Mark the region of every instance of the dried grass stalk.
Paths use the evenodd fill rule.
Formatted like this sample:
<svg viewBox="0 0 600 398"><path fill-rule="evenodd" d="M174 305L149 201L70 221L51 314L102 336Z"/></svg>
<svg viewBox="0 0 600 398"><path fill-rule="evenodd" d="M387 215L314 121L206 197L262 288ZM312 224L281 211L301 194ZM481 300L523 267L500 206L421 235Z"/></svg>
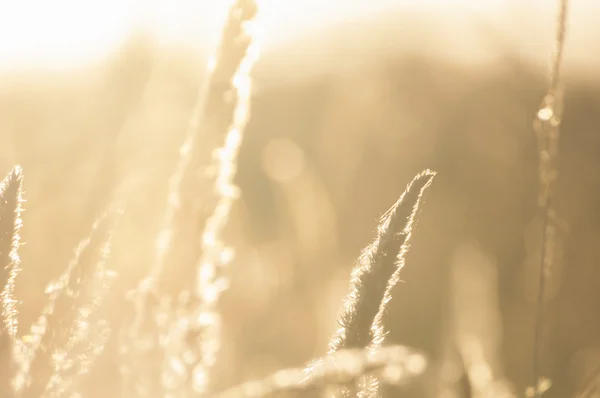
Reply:
<svg viewBox="0 0 600 398"><path fill-rule="evenodd" d="M546 280L550 273L554 259L558 229L557 216L553 204L555 185L558 175L558 166L560 127L563 109L562 92L560 77L560 70L565 42L568 0L560 0L557 22L554 53L550 65L549 88L536 115L534 126L537 135L539 147L539 192L538 203L543 216L543 224L540 265L538 293L534 327L532 362L532 384L528 390L528 394L538 397L542 395L543 390L540 386L543 380L540 376L541 353L545 290Z"/></svg>
<svg viewBox="0 0 600 398"><path fill-rule="evenodd" d="M391 296L391 292L399 279L399 274L405 263L405 258L423 197L433 180L435 173L427 169L414 178L400 198L382 217L375 241L363 251L352 273L350 293L345 301L344 309L339 320L340 327L330 344L330 354L342 349L363 348L369 347L372 352L378 352L386 335L383 318ZM348 386L339 392L344 397L358 396L363 397L372 397L377 395L379 384L375 377L367 376L362 379L360 385Z"/></svg>
<svg viewBox="0 0 600 398"><path fill-rule="evenodd" d="M227 222L232 204L239 194L233 183L237 156L244 128L248 120L251 89L249 73L259 53L252 23L259 9L253 0L236 0L230 8L219 47L209 65L210 72L209 83L201 89L177 167L169 182L169 191L163 227L158 236L154 265L134 296L135 318L126 335L127 341L124 354L131 365L125 370L127 379L126 394L130 396L145 396L162 391L183 396L207 392L208 370L215 361L220 342L219 314L216 309L217 298L228 285L221 269L231 261L233 251L224 244L221 234Z"/></svg>
<svg viewBox="0 0 600 398"><path fill-rule="evenodd" d="M78 376L87 372L96 357L101 353L109 332L107 324L103 321L96 319L95 312L108 292L108 288L114 277L114 273L105 267L110 252L111 240L114 233L113 214L106 213L96 221L88 238L84 239L77 248L73 259L55 282L50 283L46 289L48 300L40 316L32 326L29 332L20 339L18 346L19 371L15 379L15 385L28 397L47 397L62 396L67 393L73 393L72 388Z"/></svg>
<svg viewBox="0 0 600 398"><path fill-rule="evenodd" d="M17 332L17 312L15 308L16 300L14 296L15 281L20 268L19 246L21 245L19 232L22 225L21 215L23 198L22 193L22 169L16 165L0 184L0 287L2 287L2 326L0 326L0 386L2 386L3 396L11 398L14 394L11 380L16 370L16 365L14 356L15 340Z"/></svg>
<svg viewBox="0 0 600 398"><path fill-rule="evenodd" d="M381 377L391 384L402 384L423 373L425 369L425 359L421 353L403 346L387 346L376 352L365 349L345 349L326 356L312 363L303 369L299 368L281 370L260 381L248 382L217 395L217 398L271 397L277 395L305 397L310 396L318 396L323 393L333 391L339 386L358 383L363 376L371 374Z"/></svg>
<svg viewBox="0 0 600 398"><path fill-rule="evenodd" d="M435 173L429 170L425 170L414 178L400 198L383 216L379 225L375 241L364 250L359 258L358 263L352 272L350 292L345 301L344 308L339 321L340 327L330 344L330 353L346 348L363 348L372 344L381 345L385 334L382 319L387 304L391 299L391 290L398 281L399 273L405 262L405 256L408 250L418 211L425 193L431 184Z"/></svg>

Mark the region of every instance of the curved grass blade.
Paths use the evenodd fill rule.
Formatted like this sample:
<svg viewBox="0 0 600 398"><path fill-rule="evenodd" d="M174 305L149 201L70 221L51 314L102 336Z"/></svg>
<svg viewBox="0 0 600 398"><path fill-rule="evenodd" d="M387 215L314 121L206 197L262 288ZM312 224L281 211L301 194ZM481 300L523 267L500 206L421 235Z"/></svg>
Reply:
<svg viewBox="0 0 600 398"><path fill-rule="evenodd" d="M432 183L435 173L426 169L414 178L400 198L383 216L379 225L375 241L364 250L359 258L358 263L352 272L350 292L345 301L344 309L339 320L340 327L330 344L330 353L343 349L368 347L375 339L379 344L383 339L383 328L381 317L386 305L391 298L390 290L397 281L399 270L404 266L406 254L419 207L426 191Z"/></svg>

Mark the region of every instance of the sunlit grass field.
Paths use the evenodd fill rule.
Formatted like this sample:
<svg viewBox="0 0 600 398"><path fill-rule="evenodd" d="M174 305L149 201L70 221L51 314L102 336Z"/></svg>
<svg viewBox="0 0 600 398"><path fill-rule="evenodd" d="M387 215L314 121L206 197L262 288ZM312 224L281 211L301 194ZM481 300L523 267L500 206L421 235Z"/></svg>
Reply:
<svg viewBox="0 0 600 398"><path fill-rule="evenodd" d="M547 89L548 60L553 48L556 6L539 2L450 6L444 2L381 2L381 9L357 2L356 7L268 2L259 3L261 56L250 72L249 118L236 156L234 185L240 188L217 239L228 247L216 247L203 228L222 194L212 187L220 166L213 154L230 128L234 108L230 71L210 77L209 57L218 41L227 6L192 0L178 2L126 3L18 3L0 14L0 172L6 176L17 163L22 167L21 271L14 282L21 339L50 302L47 285L64 273L82 239L90 236L93 253L76 263L92 265L108 240L111 251L102 264L115 275L92 316L109 324L112 331L88 371L75 379L72 390L40 396L125 397L204 396L182 387L169 394L162 390L161 364L151 359L136 360L155 379L146 393L123 382L124 359L135 356L119 352L136 313L134 292L156 264L175 173L181 163L181 150L204 85L213 81L194 148L199 157L182 181L173 224L176 238L160 272L160 292L177 303L181 291L196 285L201 254L210 246L225 265L217 270L229 284L208 312L220 315L216 355L205 380L209 397L246 381L261 379L280 369L302 367L329 352L358 256L381 232L380 222L416 175L427 168L437 172L421 203L403 268L385 311L385 346L402 345L428 364L386 368L381 380L403 381L398 385L382 385L381 396L433 397L523 396L532 383L532 363L542 220L537 208L539 147L532 123ZM552 268L546 280L539 375L552 382L544 397L594 397L600 326L598 276L600 165L598 57L593 44L600 31L593 24L594 6L571 2L562 74L564 101L554 205L559 220ZM101 223L96 236L91 227L108 211L109 228ZM173 322L185 317L169 306ZM308 392L319 397L320 387Z"/></svg>

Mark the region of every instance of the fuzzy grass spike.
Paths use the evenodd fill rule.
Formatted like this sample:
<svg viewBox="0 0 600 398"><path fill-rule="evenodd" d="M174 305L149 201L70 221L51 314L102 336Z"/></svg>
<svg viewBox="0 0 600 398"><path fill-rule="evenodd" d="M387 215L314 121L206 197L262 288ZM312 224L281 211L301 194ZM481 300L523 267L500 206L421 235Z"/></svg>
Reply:
<svg viewBox="0 0 600 398"><path fill-rule="evenodd" d="M22 225L21 217L23 197L22 189L23 183L23 175L21 167L16 165L0 184L0 286L2 290L2 327L0 327L0 387L7 398L14 396L13 388L11 380L16 370L16 365L14 353L17 330L17 312L15 308L16 300L14 296L15 281L20 269L19 249L21 242L19 232Z"/></svg>

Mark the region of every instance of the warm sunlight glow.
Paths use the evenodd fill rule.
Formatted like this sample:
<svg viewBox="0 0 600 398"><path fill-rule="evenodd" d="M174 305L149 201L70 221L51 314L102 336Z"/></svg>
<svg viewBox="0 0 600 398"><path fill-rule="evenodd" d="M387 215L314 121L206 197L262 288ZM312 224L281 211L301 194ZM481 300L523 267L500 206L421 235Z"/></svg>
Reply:
<svg viewBox="0 0 600 398"><path fill-rule="evenodd" d="M214 41L221 12L227 5L227 1L199 0L22 0L3 2L0 12L0 70L25 65L34 67L59 68L87 63L105 55L134 30L149 28L164 41L182 43L204 50ZM264 43L267 48L279 42L291 39L327 25L339 23L350 18L360 18L394 7L452 19L458 15L483 15L485 19L494 18L515 8L516 1L489 0L485 2L430 0L377 0L329 1L311 0L297 1L265 0L261 11L266 31ZM524 4L520 8L532 7Z"/></svg>
<svg viewBox="0 0 600 398"><path fill-rule="evenodd" d="M55 66L74 63L84 60L88 60L108 51L124 36L132 24L133 14L132 0L118 0L88 1L66 0L45 1L35 0L5 1L0 8L0 64L3 69L12 65L49 63Z"/></svg>

